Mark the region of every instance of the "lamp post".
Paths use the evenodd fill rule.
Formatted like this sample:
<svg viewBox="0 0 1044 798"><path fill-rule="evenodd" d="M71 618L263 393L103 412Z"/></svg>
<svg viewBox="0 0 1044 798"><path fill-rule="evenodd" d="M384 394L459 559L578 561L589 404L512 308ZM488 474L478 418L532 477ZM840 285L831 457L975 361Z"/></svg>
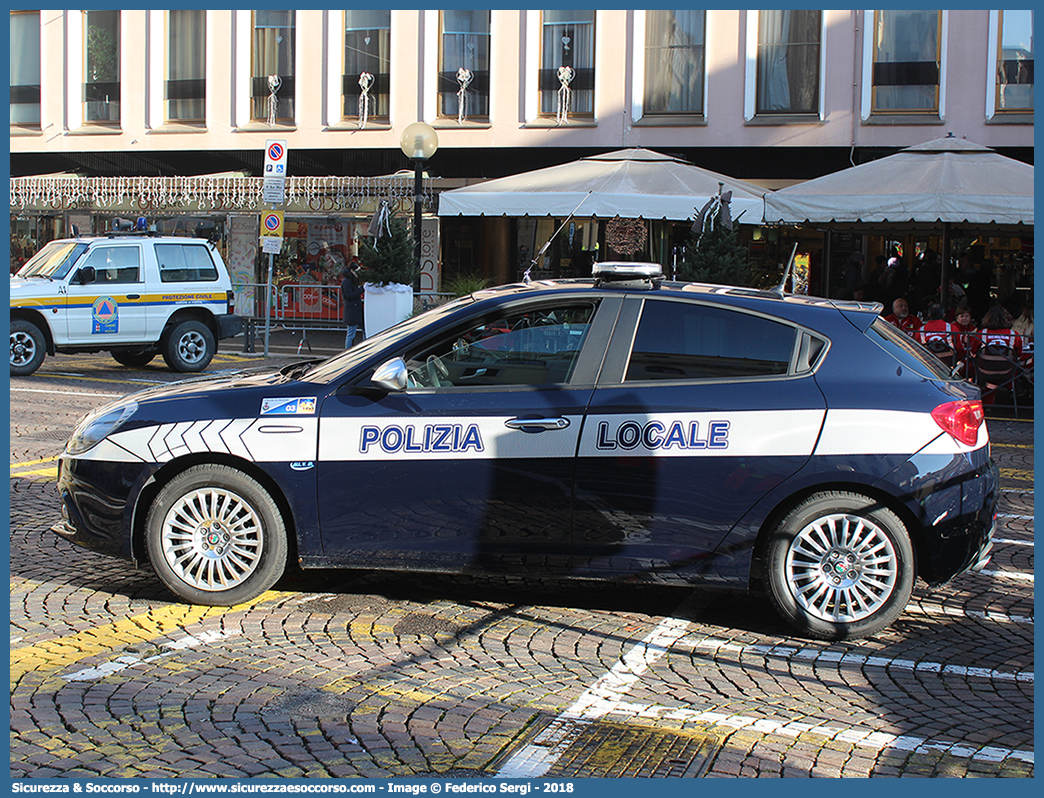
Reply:
<svg viewBox="0 0 1044 798"><path fill-rule="evenodd" d="M416 122L408 125L403 131L400 138L401 151L414 163L414 213L413 228L415 243L414 252L418 275L414 282L414 290L420 290L421 249L421 223L423 194L422 173L424 163L436 152L438 145L438 137L436 131L429 125L423 122Z"/></svg>

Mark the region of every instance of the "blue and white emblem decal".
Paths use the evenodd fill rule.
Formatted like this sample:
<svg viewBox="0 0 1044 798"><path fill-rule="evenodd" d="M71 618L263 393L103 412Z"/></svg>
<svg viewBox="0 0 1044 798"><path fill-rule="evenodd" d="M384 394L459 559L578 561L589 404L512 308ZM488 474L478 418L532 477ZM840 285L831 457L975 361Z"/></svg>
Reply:
<svg viewBox="0 0 1044 798"><path fill-rule="evenodd" d="M289 463L291 470L298 471L306 471L315 467L314 461L297 461Z"/></svg>
<svg viewBox="0 0 1044 798"><path fill-rule="evenodd" d="M118 333L118 304L114 298L107 296L101 296L96 299L92 306L92 334L109 334Z"/></svg>
<svg viewBox="0 0 1044 798"><path fill-rule="evenodd" d="M316 411L316 397L294 398L279 398L266 398L261 401L260 415L314 415Z"/></svg>

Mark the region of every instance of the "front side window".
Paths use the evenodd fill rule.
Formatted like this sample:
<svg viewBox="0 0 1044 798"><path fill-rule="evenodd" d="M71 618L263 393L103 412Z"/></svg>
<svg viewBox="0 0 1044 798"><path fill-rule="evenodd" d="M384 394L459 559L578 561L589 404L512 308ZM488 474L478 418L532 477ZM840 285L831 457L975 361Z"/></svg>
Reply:
<svg viewBox="0 0 1044 798"><path fill-rule="evenodd" d="M874 12L872 93L872 109L874 113L939 112L941 33L942 11L925 10L879 10Z"/></svg>
<svg viewBox="0 0 1044 798"><path fill-rule="evenodd" d="M389 114L390 80L390 54L391 26L389 10L345 10L344 15L345 22L344 45L344 68L342 78L343 118L357 118L361 121L375 118L382 121L387 121Z"/></svg>
<svg viewBox="0 0 1044 798"><path fill-rule="evenodd" d="M120 121L120 11L84 11L84 53L83 120L89 123L114 123Z"/></svg>
<svg viewBox="0 0 1044 798"><path fill-rule="evenodd" d="M452 388L482 386L552 385L569 382L595 310L594 303L578 304L542 307L521 312L504 312L485 317L479 322L445 337L408 357L408 386L415 388Z"/></svg>
<svg viewBox="0 0 1044 798"><path fill-rule="evenodd" d="M790 326L762 317L721 308L681 302L647 300L644 305L626 372L625 381L723 379L787 374L794 350L796 330Z"/></svg>
<svg viewBox="0 0 1044 798"><path fill-rule="evenodd" d="M217 269L206 247L198 245L166 244L156 244L155 250L160 272L160 278L162 283L177 282L215 281L218 277Z"/></svg>
<svg viewBox="0 0 1044 798"><path fill-rule="evenodd" d="M819 109L821 10L760 10L759 15L757 58L757 114L816 114Z"/></svg>
<svg viewBox="0 0 1044 798"><path fill-rule="evenodd" d="M202 122L205 118L205 97L206 89L205 72L206 12L202 10L170 10L168 14L167 73L164 85L167 121Z"/></svg>
<svg viewBox="0 0 1044 798"><path fill-rule="evenodd" d="M996 108L998 112L1010 112L1033 113L1033 71L1034 67L1033 44L1033 10L1003 10L999 13L999 43L996 84Z"/></svg>
<svg viewBox="0 0 1044 798"><path fill-rule="evenodd" d="M556 116L560 122L567 122L570 115L593 117L595 76L594 57L595 11L549 10L542 12L541 66L539 74L540 114L547 116Z"/></svg>
<svg viewBox="0 0 1044 798"><path fill-rule="evenodd" d="M703 114L704 108L703 92L705 63L705 10L650 10L646 12L645 75L643 115L674 114Z"/></svg>
<svg viewBox="0 0 1044 798"><path fill-rule="evenodd" d="M488 118L490 86L489 77L490 53L490 11L486 10L441 11L441 40L438 82L439 116L455 117L462 122L469 118Z"/></svg>
<svg viewBox="0 0 1044 798"><path fill-rule="evenodd" d="M251 59L251 120L259 121L292 123L295 116L295 11L259 10L253 12L254 20Z"/></svg>
<svg viewBox="0 0 1044 798"><path fill-rule="evenodd" d="M82 267L92 266L95 270L95 283L135 283L140 282L140 251L138 246L114 245L112 246L99 246L92 249L83 263Z"/></svg>
<svg viewBox="0 0 1044 798"><path fill-rule="evenodd" d="M10 13L10 125L39 127L41 123L40 98L41 69L40 50L40 11Z"/></svg>

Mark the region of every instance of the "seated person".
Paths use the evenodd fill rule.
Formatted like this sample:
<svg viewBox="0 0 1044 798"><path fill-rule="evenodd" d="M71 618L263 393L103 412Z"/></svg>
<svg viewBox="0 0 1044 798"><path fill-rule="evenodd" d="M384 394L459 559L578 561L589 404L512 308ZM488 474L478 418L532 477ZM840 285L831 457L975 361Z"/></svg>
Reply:
<svg viewBox="0 0 1044 798"><path fill-rule="evenodd" d="M893 312L883 318L890 323L909 335L917 339L919 330L922 325L921 321L914 315L910 314L907 300L903 297L899 297L894 300L892 304Z"/></svg>

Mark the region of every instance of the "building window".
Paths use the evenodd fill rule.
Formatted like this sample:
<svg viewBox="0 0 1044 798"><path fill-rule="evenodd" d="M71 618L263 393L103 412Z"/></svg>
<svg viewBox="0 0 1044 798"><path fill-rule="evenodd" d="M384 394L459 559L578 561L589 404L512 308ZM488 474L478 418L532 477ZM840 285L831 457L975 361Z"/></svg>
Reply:
<svg viewBox="0 0 1044 798"><path fill-rule="evenodd" d="M259 10L253 12L254 20L251 54L251 121L292 122L295 116L295 11Z"/></svg>
<svg viewBox="0 0 1044 798"><path fill-rule="evenodd" d="M564 114L594 117L594 59L595 11L549 10L542 12L541 67L539 74L540 114L545 115L556 115L561 119Z"/></svg>
<svg viewBox="0 0 1044 798"><path fill-rule="evenodd" d="M999 14L999 45L996 78L996 109L998 113L1008 112L1033 113L1033 71L1034 67L1033 44L1033 10L1000 10Z"/></svg>
<svg viewBox="0 0 1044 798"><path fill-rule="evenodd" d="M486 10L441 11L440 26L441 34L438 77L439 116L455 117L459 120L478 118L488 119L490 91L489 71L490 59L490 11Z"/></svg>
<svg viewBox="0 0 1044 798"><path fill-rule="evenodd" d="M120 121L120 12L115 10L84 11L84 47L83 120L88 123L114 123Z"/></svg>
<svg viewBox="0 0 1044 798"><path fill-rule="evenodd" d="M41 74L40 41L40 11L10 12L10 124L31 127L39 127L41 123L40 90Z"/></svg>
<svg viewBox="0 0 1044 798"><path fill-rule="evenodd" d="M645 16L645 76L642 115L683 114L703 115L704 110L705 30L705 10L648 10Z"/></svg>
<svg viewBox="0 0 1044 798"><path fill-rule="evenodd" d="M874 12L872 94L872 112L877 113L939 113L940 67L942 12L926 10L879 10Z"/></svg>
<svg viewBox="0 0 1044 798"><path fill-rule="evenodd" d="M201 10L172 10L168 12L167 75L164 88L167 121L202 122L205 118L205 94L206 90L205 71L206 11Z"/></svg>
<svg viewBox="0 0 1044 798"><path fill-rule="evenodd" d="M819 110L821 25L822 12L818 10L760 10L758 17L756 114L817 114Z"/></svg>
<svg viewBox="0 0 1044 798"><path fill-rule="evenodd" d="M376 118L387 121L389 113L390 73L390 47L391 33L390 10L345 10L344 67L342 78L343 118Z"/></svg>

